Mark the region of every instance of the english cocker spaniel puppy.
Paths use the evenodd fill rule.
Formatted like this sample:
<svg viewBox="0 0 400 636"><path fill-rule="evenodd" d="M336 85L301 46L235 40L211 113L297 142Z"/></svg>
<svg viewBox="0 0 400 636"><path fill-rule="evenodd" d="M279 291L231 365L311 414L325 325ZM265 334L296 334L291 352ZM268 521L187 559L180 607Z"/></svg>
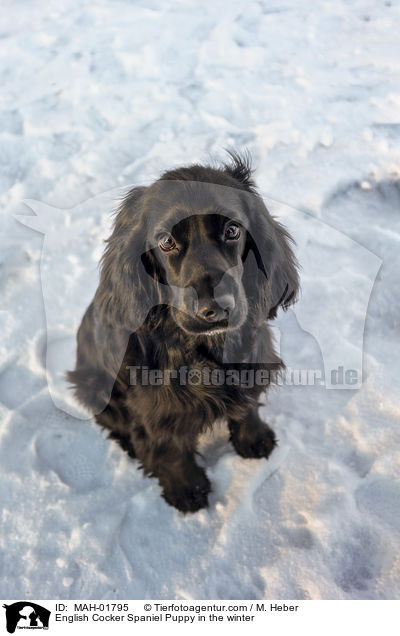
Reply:
<svg viewBox="0 0 400 636"><path fill-rule="evenodd" d="M231 152L229 162L217 168L198 164L166 172L151 186L133 188L122 201L102 261L99 287L79 327L76 369L68 374L78 399L94 413L96 420L131 456L138 459L146 474L158 478L164 499L183 512L193 512L208 505L210 483L203 468L196 463L196 446L199 435L219 418L226 418L230 432L230 439L237 453L245 458L267 458L276 444L274 432L258 416L259 398L283 366L273 347L268 321L274 319L279 307L286 308L296 300L299 287L297 268L289 234L269 213L255 187L248 160Z"/></svg>

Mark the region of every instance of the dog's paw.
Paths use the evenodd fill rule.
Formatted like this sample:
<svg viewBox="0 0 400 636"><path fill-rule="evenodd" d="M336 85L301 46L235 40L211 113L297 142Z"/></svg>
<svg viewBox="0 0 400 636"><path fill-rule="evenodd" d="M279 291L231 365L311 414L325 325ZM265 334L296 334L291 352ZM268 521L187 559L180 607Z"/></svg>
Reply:
<svg viewBox="0 0 400 636"><path fill-rule="evenodd" d="M274 448L277 444L276 438L274 432L269 427L264 427L256 432L254 435L242 437L240 438L232 436L231 439L233 445L237 453L244 458L268 458Z"/></svg>
<svg viewBox="0 0 400 636"><path fill-rule="evenodd" d="M177 484L172 488L164 489L163 496L167 503L184 513L197 511L208 506L208 495L211 490L211 485L205 473L204 473L197 479L196 483L184 484Z"/></svg>

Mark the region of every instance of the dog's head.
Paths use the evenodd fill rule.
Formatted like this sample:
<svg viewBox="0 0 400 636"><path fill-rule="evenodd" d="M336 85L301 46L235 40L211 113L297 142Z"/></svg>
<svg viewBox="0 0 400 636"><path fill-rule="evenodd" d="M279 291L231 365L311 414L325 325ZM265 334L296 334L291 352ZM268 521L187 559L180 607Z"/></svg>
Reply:
<svg viewBox="0 0 400 636"><path fill-rule="evenodd" d="M296 262L290 246L291 240L286 230L272 218L255 189L248 163L236 155L232 155L232 162L218 169L196 165L166 173L150 187L133 189L124 200L117 215L115 226L103 258L102 275L97 297L99 306L119 319L127 329L134 330L141 326L151 308L170 306L177 325L188 333L209 335L239 328L247 319L256 324L262 319L275 317L279 306L286 308L295 301L299 286Z"/></svg>

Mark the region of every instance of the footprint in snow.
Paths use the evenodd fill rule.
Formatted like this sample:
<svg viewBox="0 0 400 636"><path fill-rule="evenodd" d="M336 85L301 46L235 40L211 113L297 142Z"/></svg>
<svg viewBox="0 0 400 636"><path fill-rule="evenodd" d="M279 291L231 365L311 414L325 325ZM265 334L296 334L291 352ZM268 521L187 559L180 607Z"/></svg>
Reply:
<svg viewBox="0 0 400 636"><path fill-rule="evenodd" d="M84 491L95 488L103 483L104 475L104 466L106 454L106 443L98 432L89 426L84 424L80 420L78 426L73 418L67 417L64 413L56 427L51 421L42 428L37 437L35 445L37 454L40 460L56 473L63 482L78 491Z"/></svg>

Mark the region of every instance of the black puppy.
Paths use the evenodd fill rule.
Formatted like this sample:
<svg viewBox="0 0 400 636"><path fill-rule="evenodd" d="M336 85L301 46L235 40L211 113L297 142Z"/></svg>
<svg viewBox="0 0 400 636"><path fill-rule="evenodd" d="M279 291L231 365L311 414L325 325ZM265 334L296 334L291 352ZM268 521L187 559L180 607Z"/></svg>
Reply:
<svg viewBox="0 0 400 636"><path fill-rule="evenodd" d="M248 161L231 152L230 162L219 168L196 165L167 172L152 186L132 189L121 204L102 262L100 282L93 301L86 312L79 330L76 369L68 374L79 400L94 412L97 419L132 457L138 458L146 474L158 477L166 501L183 512L194 511L207 506L210 483L204 471L195 461L198 435L222 416L227 420L234 448L243 457L268 457L275 444L274 432L258 417L258 398L283 364L275 353L266 320L275 318L279 306L286 308L295 301L299 286L296 262L290 246L291 239L285 229L271 217L256 190ZM249 372L258 371L257 382L248 382Z"/></svg>

